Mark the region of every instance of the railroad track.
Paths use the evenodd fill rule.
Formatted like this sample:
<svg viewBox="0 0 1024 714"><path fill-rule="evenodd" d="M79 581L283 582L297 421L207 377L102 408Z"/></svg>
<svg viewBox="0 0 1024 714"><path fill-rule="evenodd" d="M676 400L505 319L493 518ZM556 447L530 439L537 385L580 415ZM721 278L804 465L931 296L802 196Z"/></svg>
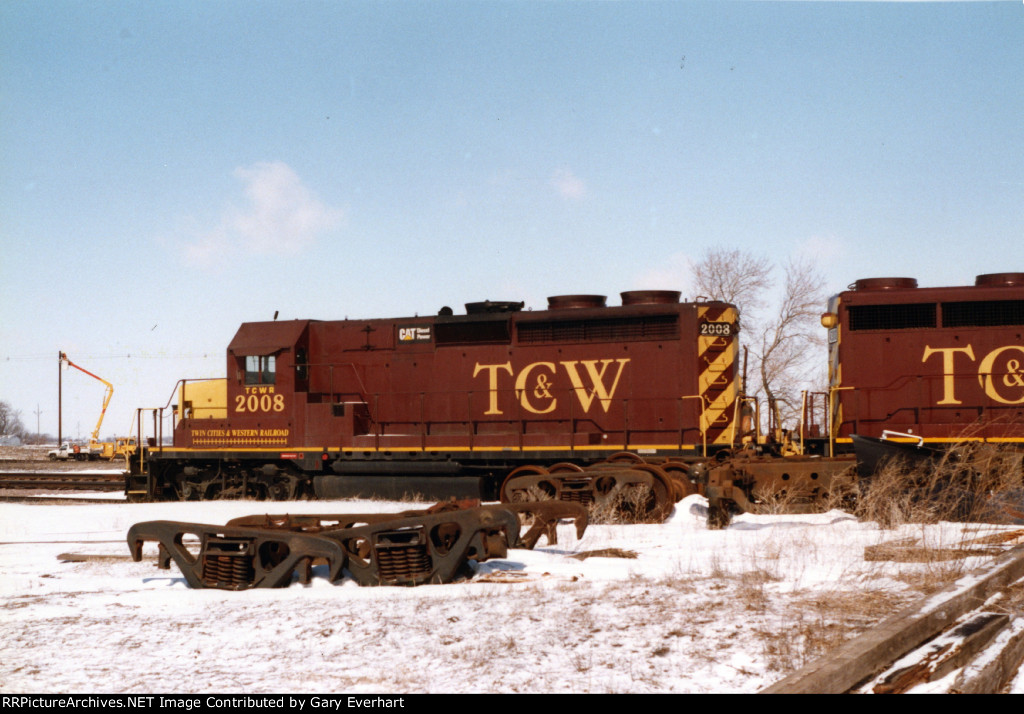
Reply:
<svg viewBox="0 0 1024 714"><path fill-rule="evenodd" d="M996 558L987 566L966 575L939 593L928 596L842 646L835 652L765 689L761 693L903 693L913 691L960 693L999 693L1013 680L1024 661L1024 545L1017 545Z"/></svg>
<svg viewBox="0 0 1024 714"><path fill-rule="evenodd" d="M79 473L72 471L62 471L60 472L0 472L0 489L22 490L29 489L64 490L113 491L123 491L125 487L124 474L95 474Z"/></svg>

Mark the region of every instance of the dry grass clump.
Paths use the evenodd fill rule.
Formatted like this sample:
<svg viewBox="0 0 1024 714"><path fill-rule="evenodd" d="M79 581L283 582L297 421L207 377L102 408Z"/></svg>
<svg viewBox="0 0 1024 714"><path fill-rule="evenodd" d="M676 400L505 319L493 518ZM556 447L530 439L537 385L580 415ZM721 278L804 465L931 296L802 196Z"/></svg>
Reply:
<svg viewBox="0 0 1024 714"><path fill-rule="evenodd" d="M1021 452L991 444L967 443L912 465L896 460L889 461L873 476L861 482L856 512L861 519L877 521L883 528L893 528L906 523L935 523L942 521L1010 522L1013 518L1024 518L1024 456Z"/></svg>
<svg viewBox="0 0 1024 714"><path fill-rule="evenodd" d="M927 561L923 568L911 570L902 570L897 574L893 576L895 580L905 583L913 590L924 595L930 595L946 587L963 575L966 571L965 559L957 560L935 561Z"/></svg>
<svg viewBox="0 0 1024 714"><path fill-rule="evenodd" d="M763 612L767 610L770 602L770 598L766 586L772 583L780 581L780 577L761 568L744 572L736 576L736 585L735 596L738 602L743 603L747 611Z"/></svg>
<svg viewBox="0 0 1024 714"><path fill-rule="evenodd" d="M806 666L882 620L901 602L901 597L893 592L881 590L861 590L810 594L790 600L786 605L788 626L769 630L757 629L757 633L769 670L785 673L795 671Z"/></svg>
<svg viewBox="0 0 1024 714"><path fill-rule="evenodd" d="M798 512L807 501L807 496L800 488L776 489L770 486L759 486L753 489L754 500L757 505L757 513L764 515L779 515Z"/></svg>
<svg viewBox="0 0 1024 714"><path fill-rule="evenodd" d="M657 507L653 490L647 485L638 485L621 489L611 497L590 503L588 507L588 515L591 523L608 524L634 524L650 522L651 514Z"/></svg>

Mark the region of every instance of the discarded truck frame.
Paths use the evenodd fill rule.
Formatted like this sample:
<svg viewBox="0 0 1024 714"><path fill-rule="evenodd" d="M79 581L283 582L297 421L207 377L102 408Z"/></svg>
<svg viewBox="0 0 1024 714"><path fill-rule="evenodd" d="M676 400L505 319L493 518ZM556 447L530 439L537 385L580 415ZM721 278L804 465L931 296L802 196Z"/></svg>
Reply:
<svg viewBox="0 0 1024 714"><path fill-rule="evenodd" d="M287 587L297 571L301 583L310 583L313 564L326 563L330 583L342 579L346 568L360 585L414 585L451 582L469 562L505 557L509 548L532 548L543 534L553 545L558 521L563 518L574 519L578 536L582 536L587 524L586 510L577 504L552 502L468 507L463 504L440 504L430 509L388 514L261 515L234 519L224 526L168 521L152 521L135 524L129 529L127 540L134 561L141 561L144 541L159 543L158 567L168 570L173 559L191 587L234 590ZM521 538L519 513L532 523Z"/></svg>

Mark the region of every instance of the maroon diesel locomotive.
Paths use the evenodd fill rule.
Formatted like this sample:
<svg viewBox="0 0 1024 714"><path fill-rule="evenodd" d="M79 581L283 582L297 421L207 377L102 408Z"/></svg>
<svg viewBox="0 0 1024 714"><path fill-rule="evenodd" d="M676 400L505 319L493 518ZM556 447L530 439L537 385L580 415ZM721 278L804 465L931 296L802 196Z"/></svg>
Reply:
<svg viewBox="0 0 1024 714"><path fill-rule="evenodd" d="M852 436L886 437L892 441L947 445L965 441L1024 443L1024 272L978 275L974 286L933 288L918 288L916 280L908 278L882 278L859 280L849 290L832 297L821 323L828 328L832 432L838 445L849 445Z"/></svg>
<svg viewBox="0 0 1024 714"><path fill-rule="evenodd" d="M827 427L814 434L804 419L796 433L796 445L788 450L804 454L772 459L761 449L745 449L696 467L690 472L709 501L709 524L727 524L731 512L760 510L763 494L785 495L794 510L816 510L829 502L835 478L849 471L855 463L852 451L855 446L858 472L869 476L881 462L893 457L914 460L931 458L946 447L968 441L1024 447L1024 273L1004 273L978 276L974 286L922 288L911 278L877 278L861 280L831 299L821 324L828 329L829 359L829 390L824 393L825 419L812 420Z"/></svg>
<svg viewBox="0 0 1024 714"><path fill-rule="evenodd" d="M307 494L337 497L374 478L401 478L402 490L431 494L442 481L448 494L456 482L469 487L457 493L495 498L508 472L523 467L543 471L555 463L568 470L603 460L618 452L633 452L648 461L694 459L736 442L738 311L722 302L681 302L678 291L635 291L622 294L622 306L606 306L604 296L575 295L550 298L546 311L522 311L522 303L496 302L470 303L460 316L445 307L435 316L369 320L256 322L243 324L227 348L227 379L178 383L172 446L156 445L146 453L147 464L128 486L135 497L184 499L241 496L287 499Z"/></svg>

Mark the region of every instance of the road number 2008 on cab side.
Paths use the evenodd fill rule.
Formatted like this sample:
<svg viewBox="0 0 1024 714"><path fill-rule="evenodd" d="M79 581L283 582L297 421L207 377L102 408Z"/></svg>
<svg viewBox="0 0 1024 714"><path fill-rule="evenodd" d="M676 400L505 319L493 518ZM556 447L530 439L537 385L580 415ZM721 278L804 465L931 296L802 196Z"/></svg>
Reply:
<svg viewBox="0 0 1024 714"><path fill-rule="evenodd" d="M699 325L699 336L732 336L734 333L734 327L732 323L726 322L701 322Z"/></svg>
<svg viewBox="0 0 1024 714"><path fill-rule="evenodd" d="M248 396L244 395L237 395L235 398L235 411L238 413L253 412L283 412L285 407L283 394L249 394Z"/></svg>

